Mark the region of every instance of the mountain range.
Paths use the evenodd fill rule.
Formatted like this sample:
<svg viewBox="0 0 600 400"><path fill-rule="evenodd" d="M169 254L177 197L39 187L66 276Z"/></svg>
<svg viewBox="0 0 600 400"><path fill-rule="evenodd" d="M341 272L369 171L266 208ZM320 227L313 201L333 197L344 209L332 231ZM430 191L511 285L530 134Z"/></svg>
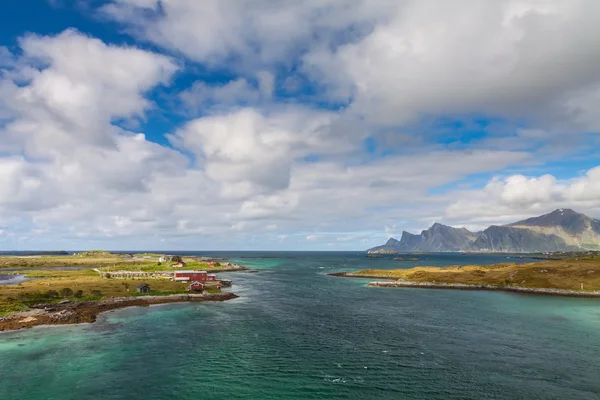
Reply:
<svg viewBox="0 0 600 400"><path fill-rule="evenodd" d="M447 252L499 252L516 253L594 250L600 250L600 221L570 209L559 209L547 214L506 225L493 225L480 232L472 232L464 228L456 228L436 223L419 234L414 234L404 231L400 240L391 238L383 245L369 249L368 253Z"/></svg>

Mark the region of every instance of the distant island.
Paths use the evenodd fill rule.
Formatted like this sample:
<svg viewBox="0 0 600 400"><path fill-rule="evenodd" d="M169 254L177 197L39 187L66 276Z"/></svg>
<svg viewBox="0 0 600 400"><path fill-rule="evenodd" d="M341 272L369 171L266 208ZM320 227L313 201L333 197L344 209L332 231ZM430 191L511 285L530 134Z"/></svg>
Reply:
<svg viewBox="0 0 600 400"><path fill-rule="evenodd" d="M406 287L473 290L499 290L512 292L551 295L582 297L600 297L600 252L588 252L584 253L570 254L562 257L558 254L552 256L553 260L524 264L506 263L483 266L478 265L441 267L429 266L423 266L406 269L378 270L363 270L355 272L347 272L335 273L330 275L344 277L382 279L387 281L370 282L367 286L378 287Z"/></svg>
<svg viewBox="0 0 600 400"><path fill-rule="evenodd" d="M0 331L27 328L38 325L93 322L98 314L105 311L131 306L146 306L154 304L189 301L222 301L239 297L233 293L220 290L231 285L231 281L217 278L215 273L229 271L244 271L248 269L225 260L206 257L184 257L173 255L148 253L138 254L122 254L103 251L87 251L69 255L60 252L43 255L0 256L0 277L12 277L7 284L0 284Z"/></svg>
<svg viewBox="0 0 600 400"><path fill-rule="evenodd" d="M600 250L600 221L569 209L557 209L551 213L506 225L499 226L493 225L480 232L472 232L464 228L456 228L436 223L419 234L414 234L404 231L400 240L391 238L384 245L375 247L368 250L368 254L389 254L423 252L473 252L496 253L525 253L571 251Z"/></svg>

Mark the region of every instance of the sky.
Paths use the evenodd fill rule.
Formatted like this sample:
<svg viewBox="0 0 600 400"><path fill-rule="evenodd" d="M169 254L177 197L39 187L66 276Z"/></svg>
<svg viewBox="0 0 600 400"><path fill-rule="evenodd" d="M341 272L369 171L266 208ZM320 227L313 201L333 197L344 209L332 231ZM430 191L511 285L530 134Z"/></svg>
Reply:
<svg viewBox="0 0 600 400"><path fill-rule="evenodd" d="M399 236L403 230L416 233L436 222L475 230L549 212L557 208L570 208L600 218L600 3L594 0L305 0L25 0L4 5L0 14L0 250L90 249L143 250L363 250Z"/></svg>

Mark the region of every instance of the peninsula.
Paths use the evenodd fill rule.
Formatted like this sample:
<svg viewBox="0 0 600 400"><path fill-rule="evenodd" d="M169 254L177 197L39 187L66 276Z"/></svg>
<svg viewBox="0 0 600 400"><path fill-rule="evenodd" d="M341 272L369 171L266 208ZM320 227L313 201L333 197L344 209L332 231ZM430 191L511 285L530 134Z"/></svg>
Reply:
<svg viewBox="0 0 600 400"><path fill-rule="evenodd" d="M94 322L98 313L125 307L189 301L223 301L239 297L233 293L221 290L232 285L230 280L217 279L216 272L243 271L248 269L225 260L206 257L185 257L161 254L117 254L104 251L89 251L70 255L0 256L0 331L27 328L38 325Z"/></svg>
<svg viewBox="0 0 600 400"><path fill-rule="evenodd" d="M378 270L363 270L355 272L342 272L329 275L346 277L384 279L384 282L371 282L367 286L380 287L410 287L469 290L498 290L523 293L585 297L600 297L600 255L597 251L578 254L569 253L569 257L540 262L519 264L513 263L506 263L483 266L478 265L439 267L431 266L422 266L406 269Z"/></svg>

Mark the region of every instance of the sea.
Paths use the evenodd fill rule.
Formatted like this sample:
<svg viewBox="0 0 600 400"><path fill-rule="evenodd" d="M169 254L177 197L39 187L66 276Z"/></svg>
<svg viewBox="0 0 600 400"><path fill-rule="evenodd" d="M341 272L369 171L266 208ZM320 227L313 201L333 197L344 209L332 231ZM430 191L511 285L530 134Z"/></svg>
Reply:
<svg viewBox="0 0 600 400"><path fill-rule="evenodd" d="M327 276L332 272L372 269L408 268L417 265L454 265L487 264L507 261L506 256L488 255L434 254L419 255L416 262L393 261L391 257L369 258L362 252L200 252L196 254L223 257L258 271L218 274L234 282L232 289L241 298L221 303L189 303L129 308L102 314L96 323L64 326L44 326L26 330L0 333L0 400L65 400L104 399L108 400L289 399L600 399L600 300L554 297L495 292L407 288L366 288L368 280ZM508 261L531 261L525 258L514 258Z"/></svg>

